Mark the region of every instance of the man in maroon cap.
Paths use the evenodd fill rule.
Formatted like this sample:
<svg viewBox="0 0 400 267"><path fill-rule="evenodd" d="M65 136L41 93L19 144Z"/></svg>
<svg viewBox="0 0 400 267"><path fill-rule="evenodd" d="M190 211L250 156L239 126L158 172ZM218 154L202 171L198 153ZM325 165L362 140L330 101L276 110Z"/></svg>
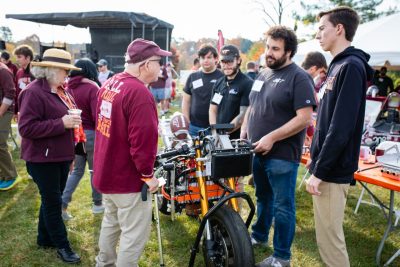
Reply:
<svg viewBox="0 0 400 267"><path fill-rule="evenodd" d="M94 155L94 177L93 182L96 189L103 194L105 209L99 241L99 253L96 259L96 266L137 266L139 258L149 237L152 213L151 201L142 201L140 192L143 184L147 183L150 192L155 192L158 187L158 181L153 175L153 168L157 150L158 135L157 131L158 123L156 105L152 95L146 86L150 83L156 81L160 70L159 62L163 56L171 56L170 52L162 50L153 42L142 39L136 39L128 46L125 58L126 63L124 72L115 75L105 82L98 95L96 135ZM118 239L120 239L118 257L116 250Z"/></svg>

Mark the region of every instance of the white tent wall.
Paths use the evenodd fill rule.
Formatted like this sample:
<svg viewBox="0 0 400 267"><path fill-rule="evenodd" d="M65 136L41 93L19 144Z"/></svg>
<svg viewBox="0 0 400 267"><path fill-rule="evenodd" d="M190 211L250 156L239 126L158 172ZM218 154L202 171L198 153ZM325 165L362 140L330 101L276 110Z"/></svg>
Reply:
<svg viewBox="0 0 400 267"><path fill-rule="evenodd" d="M388 16L369 22L360 25L353 40L352 45L363 50L372 56L369 61L369 64L374 67L387 66L389 70L400 70L400 36L399 32L400 26L400 12L392 15ZM324 54L328 62L332 61L332 56L328 53L322 50L317 40L313 39L299 44L297 52L293 59L297 64L301 64L306 54L312 51L319 51Z"/></svg>

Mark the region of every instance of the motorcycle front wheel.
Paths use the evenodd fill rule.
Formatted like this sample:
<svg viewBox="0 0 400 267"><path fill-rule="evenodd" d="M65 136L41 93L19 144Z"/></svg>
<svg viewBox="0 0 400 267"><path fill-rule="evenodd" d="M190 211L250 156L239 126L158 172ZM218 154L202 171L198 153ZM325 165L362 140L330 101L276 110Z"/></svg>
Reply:
<svg viewBox="0 0 400 267"><path fill-rule="evenodd" d="M207 267L233 267L254 266L255 264L253 251L249 234L245 224L239 214L228 206L225 205L216 210L214 214L209 217L209 223L211 234L211 239L207 242L205 232L203 235L203 241L202 243L204 260Z"/></svg>

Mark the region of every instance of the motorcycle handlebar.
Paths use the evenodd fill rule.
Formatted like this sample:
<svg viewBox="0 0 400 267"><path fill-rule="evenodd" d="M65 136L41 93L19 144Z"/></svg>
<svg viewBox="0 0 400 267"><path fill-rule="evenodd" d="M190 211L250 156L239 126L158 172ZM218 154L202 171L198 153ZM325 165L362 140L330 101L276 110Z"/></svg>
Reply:
<svg viewBox="0 0 400 267"><path fill-rule="evenodd" d="M183 145L181 148L174 150L170 151L157 155L157 159L161 159L168 158L184 154L188 154L190 151L189 147L187 145Z"/></svg>

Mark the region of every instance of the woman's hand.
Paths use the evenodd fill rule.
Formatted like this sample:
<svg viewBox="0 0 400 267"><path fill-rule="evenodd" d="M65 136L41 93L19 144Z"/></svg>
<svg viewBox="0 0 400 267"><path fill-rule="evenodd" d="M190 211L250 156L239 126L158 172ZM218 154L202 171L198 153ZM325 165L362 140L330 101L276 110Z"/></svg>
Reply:
<svg viewBox="0 0 400 267"><path fill-rule="evenodd" d="M62 118L63 123L65 128L67 129L71 129L77 127L81 124L81 117L78 115L64 115Z"/></svg>

